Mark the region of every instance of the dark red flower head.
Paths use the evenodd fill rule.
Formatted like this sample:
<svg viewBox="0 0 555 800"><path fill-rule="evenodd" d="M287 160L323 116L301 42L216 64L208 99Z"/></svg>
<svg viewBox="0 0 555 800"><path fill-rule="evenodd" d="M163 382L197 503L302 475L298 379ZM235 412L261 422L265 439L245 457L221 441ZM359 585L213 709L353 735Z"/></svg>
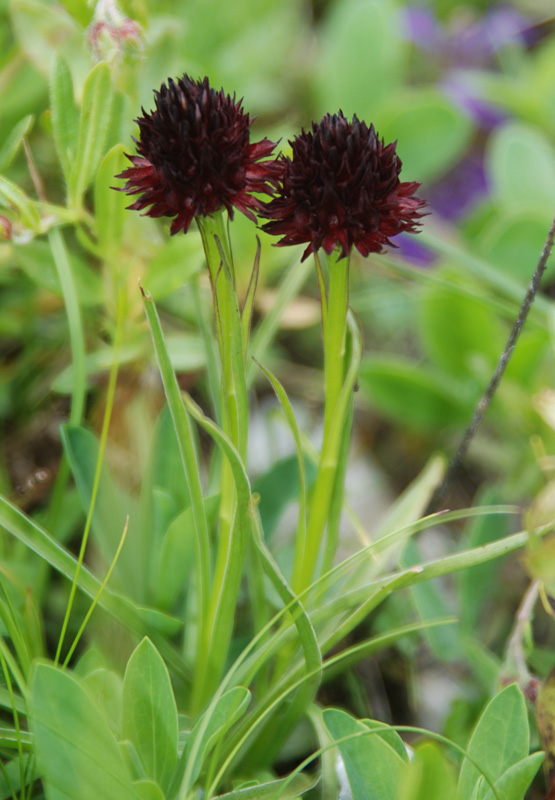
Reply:
<svg viewBox="0 0 555 800"><path fill-rule="evenodd" d="M304 252L302 261L322 247L329 254L337 246L341 248L341 257L347 256L354 245L364 257L373 252L380 252L385 244L392 244L389 238L403 231L416 232L425 202L414 195L420 183L399 181L402 162L396 154L396 142L386 146L376 133L373 124L369 127L355 116L350 124L341 111L336 115L326 115L318 124L312 123L312 132L303 131L291 142L292 156L282 156L283 173L277 196L264 206L263 216L271 220L262 226L267 233L284 236L277 245L309 244Z"/></svg>
<svg viewBox="0 0 555 800"><path fill-rule="evenodd" d="M141 196L128 208L138 210L150 207L145 213L152 217L174 216L170 233L187 232L193 217L212 214L224 206L232 217L234 206L255 221L253 211L262 208L262 202L253 196L251 192L272 193L282 168L275 160L259 161L271 155L276 144L266 139L250 145L249 130L252 121L235 99L211 88L207 78L195 82L185 75L175 83L171 78L155 95L156 110L137 118L141 138L136 142L139 155L127 156L134 166L116 176L127 180L122 190L129 194Z"/></svg>

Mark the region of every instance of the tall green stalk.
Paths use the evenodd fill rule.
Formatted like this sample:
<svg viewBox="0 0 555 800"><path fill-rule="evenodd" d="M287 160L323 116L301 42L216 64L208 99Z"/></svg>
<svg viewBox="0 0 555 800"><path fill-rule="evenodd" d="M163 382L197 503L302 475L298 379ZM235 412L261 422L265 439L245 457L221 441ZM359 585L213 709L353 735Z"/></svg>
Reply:
<svg viewBox="0 0 555 800"><path fill-rule="evenodd" d="M349 416L348 408L343 409L339 401L345 380L347 359L347 316L349 304L349 257L340 260L340 251L335 250L328 259L328 285L327 294L318 255L314 254L321 294L324 353L324 432L316 480L310 502L304 556L295 560L293 576L293 589L298 592L310 585L315 574L333 502L335 509L341 504L343 487L337 485L337 476L344 471L340 467L341 456L345 457L345 449L341 443L350 436L350 425L345 424ZM334 433L339 422L343 429L339 439ZM336 535L330 530L332 544ZM326 560L330 561L329 551ZM334 515L337 520L337 510Z"/></svg>
<svg viewBox="0 0 555 800"><path fill-rule="evenodd" d="M219 212L211 216L197 218L212 284L216 330L222 366L222 427L244 462L246 462L248 419L248 407L243 336L241 320L235 289L235 279L231 248L223 214ZM237 498L232 473L228 463L224 458L221 469L218 544L209 609L205 633L206 662L193 691L193 711L198 712L214 692L223 672L233 629L237 599L245 560L246 532L237 511Z"/></svg>

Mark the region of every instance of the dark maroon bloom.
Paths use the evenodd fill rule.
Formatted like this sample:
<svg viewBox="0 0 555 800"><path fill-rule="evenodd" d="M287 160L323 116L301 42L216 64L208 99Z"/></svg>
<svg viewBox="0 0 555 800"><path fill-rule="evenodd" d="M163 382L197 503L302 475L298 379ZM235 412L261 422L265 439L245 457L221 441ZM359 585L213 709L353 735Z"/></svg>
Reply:
<svg viewBox="0 0 555 800"><path fill-rule="evenodd" d="M139 210L150 207L145 213L152 217L174 216L170 233L187 232L193 217L209 215L225 207L232 217L234 207L255 221L253 210L261 209L262 203L252 192L272 194L282 167L275 161L259 161L271 155L276 144L266 139L250 145L249 130L252 121L235 99L211 88L207 78L195 82L185 75L175 83L171 78L155 95L156 110L137 118L141 137L136 142L139 155L127 156L134 166L116 176L127 180L122 192L141 195L129 208Z"/></svg>
<svg viewBox="0 0 555 800"><path fill-rule="evenodd" d="M319 124L313 123L311 132L304 131L291 142L292 156L281 156L283 172L277 196L265 205L262 215L271 220L262 226L270 234L283 236L277 245L293 245L309 242L301 260L322 247L329 254L337 246L341 248L341 257L347 256L354 245L364 257L371 252L380 252L385 244L392 244L389 238L403 231L416 232L425 202L414 195L420 183L399 181L402 163L395 151L396 142L385 146L374 130L355 116L350 124L340 111L336 116L326 115Z"/></svg>

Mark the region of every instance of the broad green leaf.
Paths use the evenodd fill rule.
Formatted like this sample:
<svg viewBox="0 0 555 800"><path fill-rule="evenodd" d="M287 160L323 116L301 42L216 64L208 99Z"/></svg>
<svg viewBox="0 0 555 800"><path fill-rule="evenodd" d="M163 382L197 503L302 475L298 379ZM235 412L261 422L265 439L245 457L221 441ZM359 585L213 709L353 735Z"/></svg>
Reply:
<svg viewBox="0 0 555 800"><path fill-rule="evenodd" d="M98 246L109 268L117 273L122 266L117 259L117 255L121 248L122 242L122 237L128 199L124 193L116 191L111 187L116 183L115 175L123 170L126 165L123 145L115 145L104 157L96 175L94 189L94 200L97 229L96 228Z"/></svg>
<svg viewBox="0 0 555 800"><path fill-rule="evenodd" d="M18 122L7 137L0 149L0 173L4 172L6 168L10 165L18 150L22 143L23 138L27 135L32 126L34 119L33 115L28 115Z"/></svg>
<svg viewBox="0 0 555 800"><path fill-rule="evenodd" d="M479 238L477 244L482 256L507 274L527 284L529 283L535 270L545 242L548 230L548 226L545 221L534 212L520 209L499 214L490 221Z"/></svg>
<svg viewBox="0 0 555 800"><path fill-rule="evenodd" d="M347 115L356 114L369 121L374 117L376 107L382 102L400 81L406 51L403 47L399 29L397 4L391 0L345 0L330 6L321 34L320 55L316 73L316 87L319 107L323 113L341 108Z"/></svg>
<svg viewBox="0 0 555 800"><path fill-rule="evenodd" d="M158 784L150 780L145 779L143 780L135 781L133 784L133 788L139 800L165 800L164 795Z"/></svg>
<svg viewBox="0 0 555 800"><path fill-rule="evenodd" d="M78 144L79 122L79 113L75 103L72 77L68 66L61 56L56 56L52 68L50 82L50 102L52 114L52 127L58 156L66 182L69 183L70 174L73 168Z"/></svg>
<svg viewBox="0 0 555 800"><path fill-rule="evenodd" d="M359 381L362 392L372 405L388 418L419 431L435 431L444 427L463 424L468 416L469 405L465 401L465 393L458 390L452 381L448 381L439 373L430 368L402 357L369 356L364 359L360 370Z"/></svg>
<svg viewBox="0 0 555 800"><path fill-rule="evenodd" d="M271 781L267 783L246 786L222 795L218 795L214 800L294 800L313 787L317 784L318 779L302 774L297 774L292 779L286 778Z"/></svg>
<svg viewBox="0 0 555 800"><path fill-rule="evenodd" d="M150 260L144 280L154 298L160 299L175 291L194 278L204 267L205 259L200 235L192 227L187 236L174 237L168 238ZM114 185L120 183L113 180Z"/></svg>
<svg viewBox="0 0 555 800"><path fill-rule="evenodd" d="M0 209L2 205L12 207L17 211L24 226L37 234L40 229L40 216L35 204L22 189L5 177L0 175Z"/></svg>
<svg viewBox="0 0 555 800"><path fill-rule="evenodd" d="M38 286L63 297L63 294L60 277L55 264L50 246L46 242L39 240L34 240L23 245L13 245L14 255L17 263L29 278ZM79 301L79 305L85 307L98 305L104 301L102 282L98 274L76 253L68 251L68 255ZM72 384L68 388L69 393L72 389Z"/></svg>
<svg viewBox="0 0 555 800"><path fill-rule="evenodd" d="M171 522L163 538L161 546L154 590L155 602L156 606L168 610L172 608L180 595L185 591L196 560L195 530L191 507L189 507ZM214 496L206 499L205 504L208 516L212 515L217 511L219 496Z"/></svg>
<svg viewBox="0 0 555 800"><path fill-rule="evenodd" d="M84 86L80 117L77 150L69 178L69 191L73 207L79 207L82 201L82 197L94 176L100 159L103 154L105 140L110 118L111 107L113 92L109 67L105 62L100 62L90 71Z"/></svg>
<svg viewBox="0 0 555 800"><path fill-rule="evenodd" d="M111 584L119 588L125 587L126 594L140 601L146 587L141 585L141 577L136 568L135 538L138 534L138 520L135 503L120 490L114 481L106 464L102 468L92 521L92 532L101 553L107 564L111 563L120 541L128 514L130 518L127 538L111 578ZM61 430L61 437L65 452L68 458L85 513L87 513L91 499L99 447L98 441L92 432L80 426L64 425Z"/></svg>
<svg viewBox="0 0 555 800"><path fill-rule="evenodd" d="M504 207L521 213L528 210L534 212L548 225L552 217L552 210L555 205L555 151L551 143L538 129L519 121L510 121L493 132L488 141L488 148L486 154L486 163L498 203Z"/></svg>
<svg viewBox="0 0 555 800"><path fill-rule="evenodd" d="M96 707L104 711L110 729L115 736L119 738L121 731L122 682L120 675L104 667L100 667L86 674L81 680L82 687L88 691Z"/></svg>
<svg viewBox="0 0 555 800"><path fill-rule="evenodd" d="M443 174L459 159L468 144L472 131L472 125L467 115L453 104L442 91L432 88L413 88L396 94L379 114L378 133L388 142L398 140L397 152L403 163L402 180L429 181Z"/></svg>
<svg viewBox="0 0 555 800"><path fill-rule="evenodd" d="M192 730L180 760L181 774L187 769L187 787L192 787L197 779L209 753L225 735L229 729L245 712L250 702L251 694L247 688L241 686L237 686L224 693L218 700L214 707L209 706L207 710L200 718Z"/></svg>
<svg viewBox="0 0 555 800"><path fill-rule="evenodd" d="M332 738L337 741L345 737L353 736L337 745L345 766L353 800L390 800L396 796L407 769L407 761L386 740L380 733L369 733L369 728L364 724L345 712L335 709L326 709L323 713L324 722ZM387 730L384 735L389 735L391 731Z"/></svg>
<svg viewBox="0 0 555 800"><path fill-rule="evenodd" d="M488 370L493 369L505 342L506 335L488 306L476 299L430 285L425 289L419 308L419 325L421 338L428 355L438 366L459 380L464 380L464 376L476 374L476 362ZM458 386L458 395L464 387Z"/></svg>
<svg viewBox="0 0 555 800"><path fill-rule="evenodd" d="M467 747L467 757L463 760L457 790L457 800L468 800L472 795L475 786L481 778L481 773L469 759L473 760L490 780L496 781L512 766L528 756L529 746L529 730L527 712L523 696L517 684L511 684L495 696L488 704L478 720ZM487 783L480 794L481 797L487 790Z"/></svg>
<svg viewBox="0 0 555 800"><path fill-rule="evenodd" d="M454 796L456 787L455 773L451 764L445 757L439 747L434 743L427 742L416 747L398 795L396 800L447 800Z"/></svg>
<svg viewBox="0 0 555 800"><path fill-rule="evenodd" d="M88 694L71 674L47 664L38 663L32 675L29 696L29 721L34 740L38 771L45 785L47 797L57 800L98 800L102 798L117 798L121 800L137 800L128 771L115 738L109 729L103 714L95 705Z"/></svg>
<svg viewBox="0 0 555 800"><path fill-rule="evenodd" d="M525 794L544 759L545 755L543 752L537 752L532 754L513 765L496 781L495 786L499 796L505 800L524 800ZM480 796L485 800L496 800L495 796L491 788L485 795L483 789Z"/></svg>
<svg viewBox="0 0 555 800"><path fill-rule="evenodd" d="M60 3L52 3L41 0L11 0L9 7L11 19L17 36L17 40L26 57L40 73L48 76L54 59L58 51L63 49L64 55L81 75L90 61L89 49L85 46L83 29L70 17Z"/></svg>
<svg viewBox="0 0 555 800"><path fill-rule="evenodd" d="M164 792L168 790L177 762L178 719L176 706L168 670L163 660L150 640L145 638L134 651L128 662L123 683L122 736L132 742L144 768L146 776L156 782Z"/></svg>

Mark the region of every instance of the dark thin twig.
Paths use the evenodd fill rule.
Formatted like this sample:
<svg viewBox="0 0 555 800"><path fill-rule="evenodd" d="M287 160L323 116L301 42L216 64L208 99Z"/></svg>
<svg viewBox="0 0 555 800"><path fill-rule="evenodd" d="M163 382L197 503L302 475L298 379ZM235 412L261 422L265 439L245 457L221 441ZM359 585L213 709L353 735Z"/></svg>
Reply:
<svg viewBox="0 0 555 800"><path fill-rule="evenodd" d="M526 320L529 311L537 292L553 246L555 237L555 218L552 223L537 266L518 314L489 385L476 406L472 419L463 436L456 452L450 462L444 479L432 497L426 513L431 513L441 503L455 476L468 449L470 443L479 426L492 399L514 350L518 338Z"/></svg>

